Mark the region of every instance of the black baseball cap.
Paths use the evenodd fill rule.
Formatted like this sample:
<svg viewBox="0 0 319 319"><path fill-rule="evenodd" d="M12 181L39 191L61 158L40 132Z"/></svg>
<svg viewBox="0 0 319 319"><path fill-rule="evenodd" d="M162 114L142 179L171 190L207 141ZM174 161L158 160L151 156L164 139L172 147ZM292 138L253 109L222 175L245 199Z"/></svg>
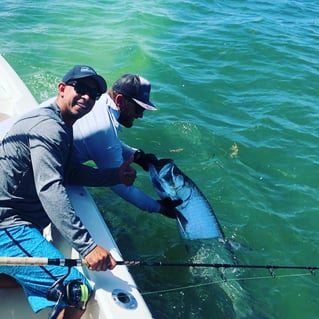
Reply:
<svg viewBox="0 0 319 319"><path fill-rule="evenodd" d="M66 73L62 80L65 83L69 82L69 81L88 77L93 78L97 82L100 89L101 93L102 94L106 92L107 86L105 79L101 76L97 74L95 70L91 67L86 65L75 65L70 71Z"/></svg>
<svg viewBox="0 0 319 319"><path fill-rule="evenodd" d="M118 93L120 93L133 100L142 107L148 110L154 111L158 109L150 100L150 96L151 86L150 82L144 78L138 75L132 74L125 74L113 84L112 89Z"/></svg>

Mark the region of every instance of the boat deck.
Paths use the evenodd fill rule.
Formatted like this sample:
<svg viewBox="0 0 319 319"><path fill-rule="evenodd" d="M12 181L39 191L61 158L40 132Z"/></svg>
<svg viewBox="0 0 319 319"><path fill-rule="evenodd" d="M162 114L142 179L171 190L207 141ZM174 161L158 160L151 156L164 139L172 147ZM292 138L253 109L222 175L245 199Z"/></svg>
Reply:
<svg viewBox="0 0 319 319"><path fill-rule="evenodd" d="M90 271L85 267L78 267L85 274L94 288L94 294L90 300L85 315L81 318L86 319L152 319L152 316L144 300L139 292L135 283L126 266L117 266L111 271L102 272ZM72 187L67 188L72 204L76 212L98 245L100 245L109 250L116 260L123 260L119 250L93 199L84 187ZM0 54L0 103L1 107L0 120L20 114L38 106L37 102L19 77L2 56ZM37 314L33 313L21 288L0 288L0 319L42 319L47 318L51 310L44 310ZM62 238L58 232L53 229L52 234L53 244L63 252L66 258L79 258L78 253Z"/></svg>

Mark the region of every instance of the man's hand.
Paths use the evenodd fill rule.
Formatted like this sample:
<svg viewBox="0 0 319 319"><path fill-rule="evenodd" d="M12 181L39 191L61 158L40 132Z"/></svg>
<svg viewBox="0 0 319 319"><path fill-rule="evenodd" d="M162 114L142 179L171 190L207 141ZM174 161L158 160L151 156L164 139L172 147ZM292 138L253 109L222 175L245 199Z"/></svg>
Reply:
<svg viewBox="0 0 319 319"><path fill-rule="evenodd" d="M108 269L113 269L116 265L116 261L113 257L109 251L100 246L96 246L93 250L84 257L85 261L88 263L89 267L87 267L91 270L98 271L105 271Z"/></svg>
<svg viewBox="0 0 319 319"><path fill-rule="evenodd" d="M181 199L177 200L172 200L172 199L168 197L161 200L156 201L159 203L160 203L161 207L159 213L160 213L169 218L171 218L176 219L178 212L176 209L177 206L181 205L183 201Z"/></svg>
<svg viewBox="0 0 319 319"><path fill-rule="evenodd" d="M133 158L125 162L120 166L119 171L119 175L121 183L127 185L125 186L130 186L134 183L136 176L136 170L132 167L129 165L133 162Z"/></svg>
<svg viewBox="0 0 319 319"><path fill-rule="evenodd" d="M137 150L134 154L134 162L139 165L146 171L150 170L149 169L149 163L156 164L158 160L156 156L155 155L151 153L147 153L147 154L142 150Z"/></svg>

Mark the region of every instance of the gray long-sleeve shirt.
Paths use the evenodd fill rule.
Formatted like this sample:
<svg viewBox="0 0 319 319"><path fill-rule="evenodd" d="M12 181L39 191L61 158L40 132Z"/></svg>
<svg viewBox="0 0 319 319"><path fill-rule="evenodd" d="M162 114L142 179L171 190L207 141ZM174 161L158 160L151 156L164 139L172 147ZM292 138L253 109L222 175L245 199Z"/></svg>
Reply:
<svg viewBox="0 0 319 319"><path fill-rule="evenodd" d="M60 110L55 103L48 107L35 109L22 117L15 123L6 135L0 145L0 228L4 228L19 225L28 224L33 225L41 230L51 222L55 225L72 246L84 256L93 249L96 245L80 220L76 215L66 192L65 183L78 185L93 186L112 186L120 183L118 169L96 169L82 164L70 157L73 137L72 129L65 124L61 116Z"/></svg>

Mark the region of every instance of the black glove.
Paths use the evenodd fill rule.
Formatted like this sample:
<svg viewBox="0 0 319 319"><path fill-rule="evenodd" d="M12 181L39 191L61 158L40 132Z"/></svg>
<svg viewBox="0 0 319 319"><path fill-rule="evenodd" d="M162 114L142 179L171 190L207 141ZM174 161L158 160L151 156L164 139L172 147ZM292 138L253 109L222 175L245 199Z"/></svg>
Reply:
<svg viewBox="0 0 319 319"><path fill-rule="evenodd" d="M134 158L133 162L134 162L139 165L146 171L150 170L149 169L149 163L156 164L158 160L156 156L154 154L150 153L143 153L145 152L141 150L137 150L134 154Z"/></svg>
<svg viewBox="0 0 319 319"><path fill-rule="evenodd" d="M161 200L157 200L158 203L160 203L161 207L160 211L158 212L169 218L171 218L176 219L178 212L175 208L184 202L181 199L177 200L172 200L172 199L168 197Z"/></svg>

